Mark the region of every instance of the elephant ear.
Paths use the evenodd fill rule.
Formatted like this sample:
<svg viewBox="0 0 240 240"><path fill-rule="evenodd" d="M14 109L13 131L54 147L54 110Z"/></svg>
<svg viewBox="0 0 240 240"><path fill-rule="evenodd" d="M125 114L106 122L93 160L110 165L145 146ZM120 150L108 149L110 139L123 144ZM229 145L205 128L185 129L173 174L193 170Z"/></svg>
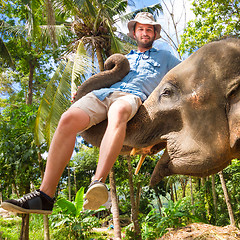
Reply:
<svg viewBox="0 0 240 240"><path fill-rule="evenodd" d="M228 114L229 132L230 138L230 147L237 150L240 149L240 88L239 84L236 84L233 88L231 92L228 96L228 101L229 105ZM239 82L240 84L240 80L239 78Z"/></svg>

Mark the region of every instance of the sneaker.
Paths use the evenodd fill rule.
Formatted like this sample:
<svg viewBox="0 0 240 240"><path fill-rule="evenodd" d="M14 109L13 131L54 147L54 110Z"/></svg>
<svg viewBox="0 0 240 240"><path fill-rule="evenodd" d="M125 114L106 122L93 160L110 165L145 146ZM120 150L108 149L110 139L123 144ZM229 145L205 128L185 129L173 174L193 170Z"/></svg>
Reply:
<svg viewBox="0 0 240 240"><path fill-rule="evenodd" d="M2 202L1 207L6 210L12 212L28 214L30 213L45 214L51 214L52 212L53 207L54 203L54 198L52 198L47 195L41 191L37 190L33 192L25 195L21 198L16 200L13 200L13 199Z"/></svg>
<svg viewBox="0 0 240 240"><path fill-rule="evenodd" d="M95 210L99 209L100 206L107 202L108 198L108 190L106 185L100 181L98 180L96 180L90 184L85 196L85 201L83 205L84 209Z"/></svg>

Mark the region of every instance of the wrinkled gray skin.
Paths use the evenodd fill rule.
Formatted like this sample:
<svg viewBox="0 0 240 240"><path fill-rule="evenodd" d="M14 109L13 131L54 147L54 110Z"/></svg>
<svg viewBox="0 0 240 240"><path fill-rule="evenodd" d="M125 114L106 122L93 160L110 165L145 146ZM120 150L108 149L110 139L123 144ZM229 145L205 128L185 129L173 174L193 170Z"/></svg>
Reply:
<svg viewBox="0 0 240 240"><path fill-rule="evenodd" d="M134 147L139 149L152 146L148 154L153 154L165 148L165 152L157 164L152 175L151 181L151 185L158 183L163 177L175 174L181 174L202 177L216 173L226 167L232 159L240 157L240 54L240 40L236 39L227 39L207 44L201 48L184 61L167 73L158 86L140 108L138 112L132 120L128 123L127 132L122 153L127 153ZM94 145L99 146L106 127L106 120L100 124L84 132L83 137L88 141Z"/></svg>

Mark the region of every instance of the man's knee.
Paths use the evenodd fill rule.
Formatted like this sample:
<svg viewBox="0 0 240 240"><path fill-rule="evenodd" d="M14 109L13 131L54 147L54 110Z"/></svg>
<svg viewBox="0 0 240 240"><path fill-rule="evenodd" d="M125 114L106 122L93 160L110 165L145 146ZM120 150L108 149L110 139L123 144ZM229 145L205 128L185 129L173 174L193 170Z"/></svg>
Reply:
<svg viewBox="0 0 240 240"><path fill-rule="evenodd" d="M83 110L76 108L72 108L63 113L60 119L58 126L59 129L71 131L81 131L83 127L84 129L89 123L89 117Z"/></svg>
<svg viewBox="0 0 240 240"><path fill-rule="evenodd" d="M108 113L108 118L110 118L114 117L115 119L119 119L121 121L127 121L130 115L131 115L132 109L131 105L126 101L122 100L117 100L119 101L114 102L111 106Z"/></svg>

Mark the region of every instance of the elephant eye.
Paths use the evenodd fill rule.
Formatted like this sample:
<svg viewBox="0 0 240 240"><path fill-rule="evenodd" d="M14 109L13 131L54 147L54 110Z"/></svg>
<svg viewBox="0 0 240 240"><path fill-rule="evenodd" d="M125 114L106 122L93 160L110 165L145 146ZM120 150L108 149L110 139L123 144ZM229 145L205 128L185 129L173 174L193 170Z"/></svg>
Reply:
<svg viewBox="0 0 240 240"><path fill-rule="evenodd" d="M168 88L165 88L162 93L161 95L167 97L172 95L172 90Z"/></svg>

